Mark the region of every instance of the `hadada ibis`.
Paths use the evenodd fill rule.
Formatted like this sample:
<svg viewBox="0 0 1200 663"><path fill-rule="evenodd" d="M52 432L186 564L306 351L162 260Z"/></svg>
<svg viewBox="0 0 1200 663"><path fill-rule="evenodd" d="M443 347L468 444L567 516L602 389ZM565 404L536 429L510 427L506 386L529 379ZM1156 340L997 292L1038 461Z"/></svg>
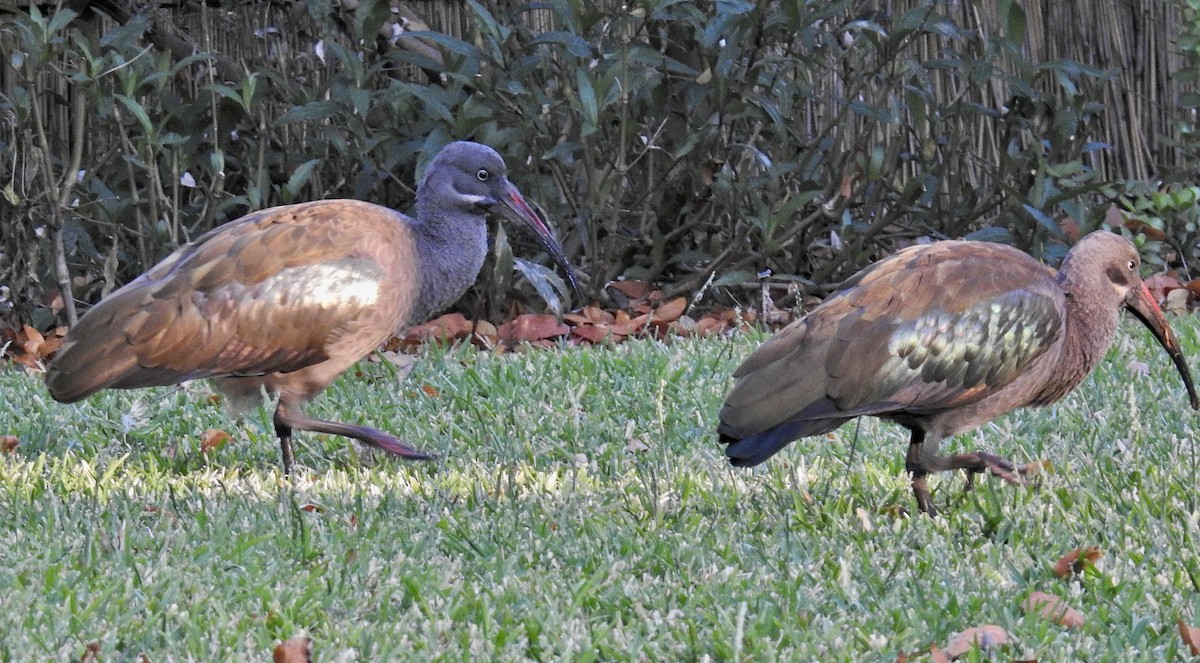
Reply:
<svg viewBox="0 0 1200 663"><path fill-rule="evenodd" d="M736 382L720 411L718 433L733 466L757 466L798 438L828 433L856 417L868 415L899 423L912 433L905 462L919 510L935 516L925 478L928 473L956 469L968 470L968 489L975 473L987 471L1012 482L1019 481L1012 462L987 452L938 455L939 444L945 437L968 431L1018 407L1051 405L1069 393L1096 367L1114 340L1121 308L1127 308L1148 327L1170 356L1186 385L1193 409L1200 406L1187 363L1161 310L1140 278L1140 258L1133 244L1119 235L1099 230L1084 237L1068 252L1057 274L1024 252L999 244L965 241L946 241L909 247L860 271L818 307L759 347L734 373Z"/></svg>
<svg viewBox="0 0 1200 663"><path fill-rule="evenodd" d="M45 381L53 398L69 404L105 388L142 388L208 377L237 410L258 402L264 388L279 399L272 420L281 445L284 470L290 472L294 461L292 431L303 430L345 436L408 459L427 459L431 456L382 431L368 427L311 418L301 409L304 402L330 385L336 377L406 326L422 321L457 300L476 279L488 248L486 214L496 212L531 229L579 292L569 261L551 232L507 177L504 161L494 149L474 142L454 142L444 147L429 164L417 190L415 219L383 206L355 200L325 200L264 209L221 226L185 246L90 309L69 332L61 350L49 367Z"/></svg>

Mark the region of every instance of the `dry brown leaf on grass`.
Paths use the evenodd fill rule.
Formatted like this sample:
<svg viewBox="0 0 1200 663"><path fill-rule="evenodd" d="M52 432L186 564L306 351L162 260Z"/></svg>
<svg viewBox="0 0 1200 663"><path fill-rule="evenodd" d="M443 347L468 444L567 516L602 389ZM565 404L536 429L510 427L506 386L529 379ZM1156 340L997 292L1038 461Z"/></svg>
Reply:
<svg viewBox="0 0 1200 663"><path fill-rule="evenodd" d="M405 341L451 340L463 338L469 335L474 330L474 323L468 320L459 312L444 315L427 322L407 328L404 333Z"/></svg>
<svg viewBox="0 0 1200 663"><path fill-rule="evenodd" d="M1040 476L1043 472L1052 474L1055 468L1052 461L1048 460L1040 460L1036 461L1032 461L1018 468L1018 473L1025 478L1032 478Z"/></svg>
<svg viewBox="0 0 1200 663"><path fill-rule="evenodd" d="M609 324L615 321L615 314L596 306L588 305L583 310L584 314L590 323L602 323Z"/></svg>
<svg viewBox="0 0 1200 663"><path fill-rule="evenodd" d="M100 660L100 644L97 642L92 642L85 645L85 650L78 663L98 663Z"/></svg>
<svg viewBox="0 0 1200 663"><path fill-rule="evenodd" d="M1083 613L1069 606L1059 597L1038 591L1033 591L1022 604L1022 608L1028 613L1037 614L1068 628L1078 628L1084 625L1085 619Z"/></svg>
<svg viewBox="0 0 1200 663"><path fill-rule="evenodd" d="M950 658L957 658L969 652L977 643L981 650L986 651L1009 642L1008 634L1004 629L996 625L989 624L966 629L955 636L948 642L942 652Z"/></svg>
<svg viewBox="0 0 1200 663"><path fill-rule="evenodd" d="M60 348L66 333L66 327L60 327L44 334L29 325L23 325L21 329L0 326L0 349L5 357L16 363L38 370L44 369L45 361Z"/></svg>
<svg viewBox="0 0 1200 663"><path fill-rule="evenodd" d="M450 335L456 338L461 338L470 334L474 329L476 322L466 319L464 315L460 313L451 313L438 317L432 322L445 334Z"/></svg>
<svg viewBox="0 0 1200 663"><path fill-rule="evenodd" d="M935 645L930 645L930 660L934 663L950 663L951 659Z"/></svg>
<svg viewBox="0 0 1200 663"><path fill-rule="evenodd" d="M1060 578L1068 578L1076 574L1080 574L1087 568L1094 565L1097 560L1103 556L1103 552L1096 546L1089 546L1085 548L1077 548L1060 558L1053 566L1053 573Z"/></svg>
<svg viewBox="0 0 1200 663"><path fill-rule="evenodd" d="M1178 314L1185 314L1189 312L1192 294L1188 289L1180 287L1169 291L1166 296L1163 308L1166 312Z"/></svg>
<svg viewBox="0 0 1200 663"><path fill-rule="evenodd" d="M498 328L490 322L485 320L477 321L472 339L473 344L479 347L489 348L498 344Z"/></svg>
<svg viewBox="0 0 1200 663"><path fill-rule="evenodd" d="M643 332L651 320L651 314L646 313L630 318L627 314L623 321L621 315L617 315L617 320L612 326L612 331L617 334L624 335L635 335Z"/></svg>
<svg viewBox="0 0 1200 663"><path fill-rule="evenodd" d="M546 314L521 314L512 320L501 325L498 330L498 335L501 341L512 344L544 340L566 335L571 330L552 315Z"/></svg>
<svg viewBox="0 0 1200 663"><path fill-rule="evenodd" d="M10 435L0 435L0 452L7 453L14 453L21 443L18 437Z"/></svg>
<svg viewBox="0 0 1200 663"><path fill-rule="evenodd" d="M1073 218L1069 216L1059 219L1059 226L1072 244L1080 239L1082 232L1079 222Z"/></svg>
<svg viewBox="0 0 1200 663"><path fill-rule="evenodd" d="M205 431L202 436L200 448L201 452L205 454L217 450L231 440L230 434L220 429L210 428Z"/></svg>
<svg viewBox="0 0 1200 663"><path fill-rule="evenodd" d="M700 336L708 336L723 333L731 327L730 322L718 316L706 315L701 318L697 323L693 333Z"/></svg>
<svg viewBox="0 0 1200 663"><path fill-rule="evenodd" d="M643 299L647 297L653 289L650 283L644 281L634 280L622 280L620 281L611 281L604 286L611 294L614 290L623 295L630 300Z"/></svg>
<svg viewBox="0 0 1200 663"><path fill-rule="evenodd" d="M43 344L39 347L38 352L43 359L48 358L59 350L64 342L68 329L66 326L60 326L45 335Z"/></svg>
<svg viewBox="0 0 1200 663"><path fill-rule="evenodd" d="M616 321L614 314L593 305L589 305L584 307L580 313L568 313L563 316L564 320L570 323L578 325L591 324L610 324Z"/></svg>
<svg viewBox="0 0 1200 663"><path fill-rule="evenodd" d="M649 451L651 447L642 437L632 437L627 439L626 450L632 453L639 453Z"/></svg>
<svg viewBox="0 0 1200 663"><path fill-rule="evenodd" d="M273 659L274 663L310 663L312 654L312 641L308 638L293 638L282 642L274 648L273 655Z"/></svg>
<svg viewBox="0 0 1200 663"><path fill-rule="evenodd" d="M1200 656L1200 628L1188 625L1180 619L1176 621L1180 635L1184 643L1189 647L1190 651L1193 656Z"/></svg>
<svg viewBox="0 0 1200 663"><path fill-rule="evenodd" d="M661 305L653 311L653 316L656 321L667 322L672 322L679 319L685 311L687 306L687 299L684 297L677 297Z"/></svg>
<svg viewBox="0 0 1200 663"><path fill-rule="evenodd" d="M1152 275L1143 281L1144 284L1155 300L1161 302L1167 295L1172 290L1183 287L1177 275L1173 272L1168 271Z"/></svg>
<svg viewBox="0 0 1200 663"><path fill-rule="evenodd" d="M1127 217L1119 208L1117 211L1119 221L1112 225L1123 226L1135 234L1139 233L1144 234L1146 238L1155 241L1162 241L1166 239L1166 235L1164 231L1159 229L1148 223L1139 219ZM1112 207L1106 215L1106 221L1112 217Z"/></svg>
<svg viewBox="0 0 1200 663"><path fill-rule="evenodd" d="M29 354L36 354L37 350L45 340L45 337L37 330L26 323L23 327L24 340L22 350Z"/></svg>
<svg viewBox="0 0 1200 663"><path fill-rule="evenodd" d="M1187 289L1192 293L1196 295L1200 295L1200 278L1196 278L1181 284L1181 287Z"/></svg>
<svg viewBox="0 0 1200 663"><path fill-rule="evenodd" d="M685 337L690 336L695 332L698 325L697 321L688 315L682 315L668 327L668 331Z"/></svg>
<svg viewBox="0 0 1200 663"><path fill-rule="evenodd" d="M571 328L571 333L573 337L592 343L598 343L608 340L614 342L619 342L622 338L622 336L613 332L611 325L606 323L599 323L593 324L590 323L577 325Z"/></svg>

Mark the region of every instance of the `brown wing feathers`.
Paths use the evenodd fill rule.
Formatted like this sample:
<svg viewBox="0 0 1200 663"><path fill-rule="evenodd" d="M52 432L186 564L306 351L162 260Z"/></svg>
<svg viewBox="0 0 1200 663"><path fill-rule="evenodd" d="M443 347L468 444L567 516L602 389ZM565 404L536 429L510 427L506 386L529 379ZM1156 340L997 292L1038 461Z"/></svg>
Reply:
<svg viewBox="0 0 1200 663"><path fill-rule="evenodd" d="M1037 262L1019 251L998 245L960 254L960 242L946 242L906 249L850 278L846 287L757 350L735 374L738 379L721 412L719 431L726 442L742 441L743 460L764 460L793 438L829 431L853 416L908 410L915 412L935 411L974 401L1012 381L1031 362L1051 346L1062 330L1061 293L1048 270L1013 270L1013 260ZM738 448L730 448L737 463Z"/></svg>
<svg viewBox="0 0 1200 663"><path fill-rule="evenodd" d="M350 201L332 201L327 204L309 204L298 211L288 207L265 210L207 234L100 303L73 331L77 341L65 347L47 375L47 384L57 399L72 402L106 387L124 388L171 384L182 380L231 374L252 375L296 370L328 359L328 344L364 325L362 312L378 304L381 297L397 297L396 288L370 247L397 243L389 235L407 232L386 209ZM353 213L359 223L347 224L346 215Z"/></svg>

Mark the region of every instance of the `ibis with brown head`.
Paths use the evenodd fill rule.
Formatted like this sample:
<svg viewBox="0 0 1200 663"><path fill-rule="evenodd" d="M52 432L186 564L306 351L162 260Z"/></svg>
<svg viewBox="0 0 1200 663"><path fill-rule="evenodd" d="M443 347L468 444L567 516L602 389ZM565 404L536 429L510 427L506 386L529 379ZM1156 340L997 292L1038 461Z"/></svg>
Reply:
<svg viewBox="0 0 1200 663"><path fill-rule="evenodd" d="M1128 309L1147 326L1171 358L1183 380L1194 410L1200 405L1184 355L1159 306L1140 278L1140 256L1131 241L1111 232L1097 231L1084 237L1070 249L1057 273L1023 252L1005 245L966 241L947 241L909 247L860 271L820 305L758 348L734 373L736 381L720 410L717 434L734 466L757 466L797 439L827 433L858 416L873 416L898 423L911 431L906 462L919 510L935 515L926 481L929 472L966 469L970 488L974 474L987 471L1011 482L1020 480L1011 461L984 451L942 456L937 449L944 438L973 429L1013 409L1055 403L1078 386L1102 359L1115 338L1121 309Z"/></svg>

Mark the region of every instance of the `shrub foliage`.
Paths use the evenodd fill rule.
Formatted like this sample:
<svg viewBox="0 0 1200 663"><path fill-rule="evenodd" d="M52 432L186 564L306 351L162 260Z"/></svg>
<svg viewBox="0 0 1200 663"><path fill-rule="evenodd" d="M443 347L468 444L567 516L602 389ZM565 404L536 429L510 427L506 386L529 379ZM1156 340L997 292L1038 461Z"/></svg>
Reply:
<svg viewBox="0 0 1200 663"><path fill-rule="evenodd" d="M1 316L46 327L73 315L58 291L88 303L144 270L181 243L216 225L265 206L329 197L355 197L407 209L421 162L449 140L468 138L491 144L507 157L514 181L546 210L596 298L607 281L628 276L660 283L669 294L700 292L725 301L750 302L766 272L780 291L825 290L901 238L967 236L1008 241L1051 257L1062 250L1064 217L1086 228L1099 224L1113 199L1133 210L1159 192L1128 182L1102 181L1088 165L1089 154L1107 148L1089 137L1102 109L1097 90L1108 74L1071 61L1034 62L1024 56L1025 14L1015 0L997 2L994 24L966 26L941 3L913 0L879 12L876 3L643 0L622 4L562 0L534 3L466 0L468 31L431 31L401 2L296 3L248 23L200 5L173 15L107 0L81 16L66 8L46 15L35 6L0 16L6 62L0 63L0 224ZM508 237L499 232L488 279L461 306L500 316L517 290L542 273L536 265L513 259ZM231 32L249 46L235 54L216 47L214 34Z"/></svg>

